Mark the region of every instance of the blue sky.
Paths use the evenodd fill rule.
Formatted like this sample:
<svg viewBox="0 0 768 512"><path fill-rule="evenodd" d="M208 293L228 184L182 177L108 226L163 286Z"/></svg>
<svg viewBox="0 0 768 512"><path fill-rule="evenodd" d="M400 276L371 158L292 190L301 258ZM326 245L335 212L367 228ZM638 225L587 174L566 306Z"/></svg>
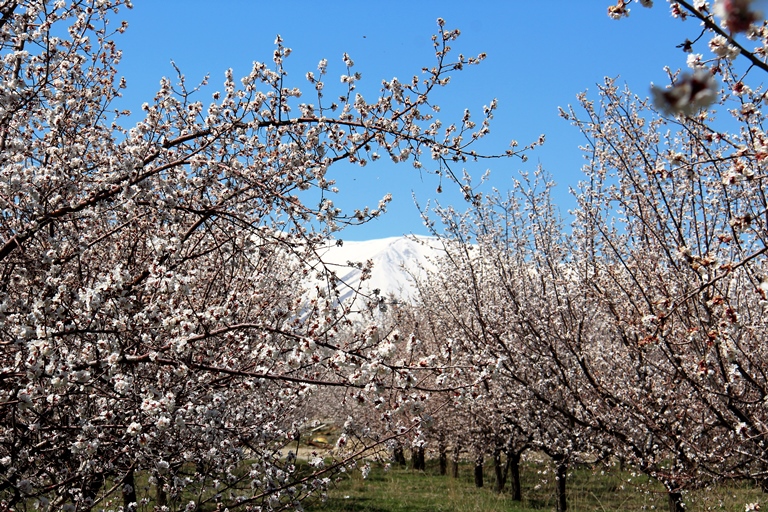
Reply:
<svg viewBox="0 0 768 512"><path fill-rule="evenodd" d="M635 92L647 96L650 82L666 83L665 65L685 68L685 54L674 46L698 35L698 23L692 20L681 23L671 18L666 2L658 1L652 10L633 3L630 17L617 22L606 16L609 0L491 1L426 0L350 1L346 0L273 2L256 0L167 0L135 3L134 9L119 14L129 22L128 31L117 40L124 53L119 73L126 77L125 107L138 111L142 102L150 100L162 76L173 76L172 59L192 83L210 73L212 87L222 83L225 69L233 67L236 78L249 72L253 60L270 62L277 33L294 52L287 62L289 84L306 90L305 72L316 70L319 59L329 59L329 76L344 74L341 56L347 51L364 77L359 90L370 99L384 78L407 79L434 61L430 37L436 30L436 18L445 18L447 28L459 28L463 34L453 46L455 52L470 55L485 52L489 56L482 64L453 75L452 83L438 96L443 123L458 121L465 107L481 115L482 107L497 97L499 105L490 134L477 149L491 153L504 151L513 138L524 144L544 133L548 142L530 154L527 164L515 159L484 161L466 167L477 179L490 168L492 186L505 191L519 170L533 170L540 163L557 181L556 200L564 215L575 204L567 188L576 186L581 176L582 155L577 146L583 142L578 131L557 116L557 107L575 103L577 92L591 90L606 76L619 77ZM343 207L375 207L383 195L391 191L394 199L386 215L366 225L349 229L339 236L352 241L425 232L412 198L413 194L422 205L434 199L464 209L460 196L446 183L438 196L436 176L420 174L409 165L385 163L364 168L339 168L339 193L334 202Z"/></svg>

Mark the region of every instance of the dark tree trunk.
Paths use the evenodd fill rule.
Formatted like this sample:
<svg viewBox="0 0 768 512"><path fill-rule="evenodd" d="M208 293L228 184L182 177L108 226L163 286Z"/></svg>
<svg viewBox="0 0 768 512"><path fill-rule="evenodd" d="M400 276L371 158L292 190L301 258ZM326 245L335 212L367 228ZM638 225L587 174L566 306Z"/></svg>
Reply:
<svg viewBox="0 0 768 512"><path fill-rule="evenodd" d="M668 491L668 508L669 512L684 512L685 508L683 500L682 494L678 489Z"/></svg>
<svg viewBox="0 0 768 512"><path fill-rule="evenodd" d="M406 465L406 461L404 453L402 446L399 443L394 449L393 457L395 462L396 463L403 467L407 466Z"/></svg>
<svg viewBox="0 0 768 512"><path fill-rule="evenodd" d="M438 445L439 455L439 467L440 475L446 475L447 471L447 447L444 439L442 434L439 439Z"/></svg>
<svg viewBox="0 0 768 512"><path fill-rule="evenodd" d="M105 475L102 473L96 473L92 478L87 481L83 487L83 495L87 503L92 503L97 498L99 490L101 489L105 481Z"/></svg>
<svg viewBox="0 0 768 512"><path fill-rule="evenodd" d="M516 501L521 501L522 499L520 475L520 463L522 451L518 452L511 449L507 453L507 465L511 478L511 489L512 499Z"/></svg>
<svg viewBox="0 0 768 512"><path fill-rule="evenodd" d="M415 470L425 470L425 452L423 446L421 446L412 448L412 468Z"/></svg>
<svg viewBox="0 0 768 512"><path fill-rule="evenodd" d="M556 507L557 512L566 512L567 508L566 480L567 478L567 464L564 457L555 458L556 468L556 482L557 486Z"/></svg>
<svg viewBox="0 0 768 512"><path fill-rule="evenodd" d="M460 446L457 440L455 447L454 445L452 460L452 478L459 478L459 468Z"/></svg>
<svg viewBox="0 0 768 512"><path fill-rule="evenodd" d="M167 506L167 494L164 487L165 482L165 478L157 473L156 476L156 498L155 503L157 507L162 507Z"/></svg>
<svg viewBox="0 0 768 512"><path fill-rule="evenodd" d="M474 474L474 478L475 484L477 488L483 487L484 482L483 481L484 456L482 454L477 457L475 463Z"/></svg>
<svg viewBox="0 0 768 512"><path fill-rule="evenodd" d="M138 503L135 485L134 473L133 469L130 469L123 479L123 496L124 508L126 511L133 510L133 509L129 507L131 503Z"/></svg>
<svg viewBox="0 0 768 512"><path fill-rule="evenodd" d="M502 462L502 451L501 447L497 446L494 450L493 454L494 466L494 471L496 479L494 490L498 493L502 493L504 489L506 481L507 474L506 467Z"/></svg>

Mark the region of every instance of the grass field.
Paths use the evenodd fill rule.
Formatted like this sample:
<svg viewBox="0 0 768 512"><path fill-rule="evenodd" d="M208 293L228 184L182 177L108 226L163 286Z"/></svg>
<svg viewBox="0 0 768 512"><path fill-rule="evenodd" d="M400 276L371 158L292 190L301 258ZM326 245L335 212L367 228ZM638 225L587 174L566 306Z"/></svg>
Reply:
<svg viewBox="0 0 768 512"><path fill-rule="evenodd" d="M363 478L360 470L348 471L337 476L325 502L303 502L305 512L526 512L555 510L555 475L550 461L545 457L529 456L521 466L521 483L523 499L518 502L511 499L509 482L502 494L494 492L495 484L492 465L486 465L485 486L479 489L474 485L473 468L468 462L460 465L459 478L439 474L436 461L428 461L427 471L415 471L397 466L386 467L380 463L370 462L371 470L367 478ZM667 494L659 483L644 476L602 465L594 468L583 466L569 470L567 485L568 511L619 511L668 510ZM758 504L768 511L768 495L748 482L743 482L738 485L723 485L684 494L686 511L695 512L713 511L744 512L747 504ZM137 492L149 499L138 508L140 512L154 510L155 486L149 482L146 472L137 474ZM201 495L192 493L189 487L171 509L175 509L192 500L200 503ZM99 506L116 507L123 498L116 492ZM202 511L219 510L214 502L210 501L196 509ZM31 510L35 508L33 503L29 503L22 510ZM300 471L311 469L302 465ZM207 491L205 497L214 496Z"/></svg>
<svg viewBox="0 0 768 512"><path fill-rule="evenodd" d="M508 494L496 494L493 490L494 481L491 467L486 466L485 486L481 489L474 486L471 466L462 466L458 479L439 475L436 467L431 463L425 472L415 472L408 469L396 468L385 470L382 465L374 465L367 479L363 479L359 470L341 477L325 503L307 504L307 512L434 512L487 511L529 512L555 509L554 475L543 461L528 461L522 469L523 502L514 502ZM667 510L667 496L660 485L644 477L614 470L579 468L569 472L568 491L568 506L570 511L608 511ZM768 503L768 496L747 484L733 487L722 486L685 494L686 511L720 511L743 512L747 503Z"/></svg>

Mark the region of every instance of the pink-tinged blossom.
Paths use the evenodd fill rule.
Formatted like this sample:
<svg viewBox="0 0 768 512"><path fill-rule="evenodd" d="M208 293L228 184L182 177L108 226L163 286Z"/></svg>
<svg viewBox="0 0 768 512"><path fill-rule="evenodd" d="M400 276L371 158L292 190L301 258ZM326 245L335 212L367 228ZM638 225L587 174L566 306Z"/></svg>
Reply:
<svg viewBox="0 0 768 512"><path fill-rule="evenodd" d="M663 88L652 86L652 93L656 107L669 115L681 114L686 115L693 115L702 109L710 106L717 100L718 88L716 80L708 69L699 69L691 75L683 74L673 86Z"/></svg>
<svg viewBox="0 0 768 512"><path fill-rule="evenodd" d="M716 0L713 7L714 14L719 17L724 28L733 33L746 32L752 24L758 21L762 18L762 13L754 9L754 0Z"/></svg>

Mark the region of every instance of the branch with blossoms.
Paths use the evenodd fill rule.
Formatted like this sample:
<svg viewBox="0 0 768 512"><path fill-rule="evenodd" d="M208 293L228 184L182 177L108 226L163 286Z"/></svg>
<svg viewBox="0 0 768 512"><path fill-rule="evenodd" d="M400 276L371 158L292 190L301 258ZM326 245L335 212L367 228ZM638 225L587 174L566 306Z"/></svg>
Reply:
<svg viewBox="0 0 768 512"><path fill-rule="evenodd" d="M722 21L725 29L716 23L713 16L706 14L706 10L700 10L686 0L676 0L676 3L702 22L706 30L713 32L726 40L728 45L734 48L754 66L768 73L768 63L758 57L756 53L748 50L740 43L734 39L734 35L741 32L747 32L753 24L760 21L760 13L754 9L753 0L719 0L715 2L714 12ZM714 48L719 50L721 42L715 44L709 43Z"/></svg>
<svg viewBox="0 0 768 512"><path fill-rule="evenodd" d="M73 371L82 371L91 368L97 368L107 365L134 365L150 363L160 366L183 367L208 373L275 381L281 381L312 386L354 388L365 389L371 385L395 389L410 389L428 392L444 392L455 391L469 387L469 385L459 385L444 387L426 387L412 382L411 378L403 378L399 380L410 384L404 385L395 383L387 385L380 381L365 383L350 382L347 377L340 380L324 380L309 376L303 377L291 375L290 373L266 373L219 366L188 360L171 359L171 358L159 356L173 347L167 344L156 352L137 355L125 355L118 359L92 360L73 367ZM375 361L378 365L389 370L392 375L402 372L427 372L471 369L471 366L453 365L429 366L422 364L407 366L387 363L386 361ZM260 325L237 325L226 328L226 332L247 329L256 329L260 331L270 331ZM348 353L351 357L372 362L373 358L357 351ZM336 351L345 351L340 347L315 341L316 345ZM291 336L289 332L271 331L276 334ZM220 336L223 332L211 333L211 336ZM78 334L87 334L86 330ZM9 378L15 375L8 375Z"/></svg>
<svg viewBox="0 0 768 512"><path fill-rule="evenodd" d="M674 1L670 0L671 16L683 19L692 16L701 21L703 29L696 41L709 32L714 35L709 42L710 49L715 53L717 61L712 67L708 68L698 61L695 55L689 56L689 64L696 71L692 74L684 74L666 88L653 87L652 90L657 107L669 115L680 114L693 117L702 110L710 106L718 100L718 86L714 76L721 75L728 80L724 68L728 68L728 62L739 56L746 58L750 66L738 82L739 85L753 67L768 73L768 62L766 62L764 49L760 48L750 51L735 39L738 34L746 34L750 38L760 38L765 41L768 37L765 23L759 24L764 16L757 10L755 0L715 0L712 9L707 1L692 3L686 0ZM608 13L614 20L629 16L629 0L621 0L608 8ZM687 39L680 47L687 52L692 52L695 43ZM639 2L645 7L653 7L653 2L644 0Z"/></svg>
<svg viewBox="0 0 768 512"><path fill-rule="evenodd" d="M481 130L473 133L468 141L464 141L464 132L475 126L466 113L459 131L452 125L447 129L443 142L434 141L439 121L432 124L432 128L423 132L414 123L431 120L432 115L419 112L419 107L428 104L428 98L435 86L448 84L447 72L462 69L464 64L479 63L481 58L465 60L463 56L456 62L447 65L444 60L450 49L446 43L458 38L458 31L443 31L441 26L440 38L435 38L438 65L430 70L428 79L422 80L426 90L419 91L416 76L412 84L386 83L384 88L393 94L385 103L366 104L358 94L354 106L359 112L359 119L352 115L346 105L338 119L326 118L323 107L311 115L288 119L282 119L282 111L290 112L285 96L298 96L299 92L278 86L277 76L281 84L285 73L282 68L282 59L291 52L279 44L276 53L277 72L270 72L261 65L254 65L254 71L262 80L276 88L276 101L269 100L272 108L264 118L261 113L252 120L246 120L266 98L260 97L248 84L245 96L234 95L231 90L220 106L210 105L208 117L204 117L199 104L191 102L184 86L179 104L200 115L203 126L209 124L213 112L223 111L227 119L219 126L201 127L189 119L178 136L170 139L165 134L158 140L156 149L146 148L140 163L128 173L107 179L85 197L62 207L50 209L43 214L26 220L28 227L10 236L0 250L0 260L54 221L116 198L127 188L135 187L156 176L177 167L189 165L193 160L230 134L244 134L241 130L258 132L263 129L278 130L277 135L300 141L299 147L306 147L308 142L301 134L314 130L310 126L316 126L316 131L330 133L329 148L335 155L313 163L323 169L345 159L365 166L366 159L359 157L361 151L370 152L372 142L383 146L395 162L413 157L415 166L421 168L418 158L424 148L430 148L432 156L455 182L459 180L450 168L450 162L462 162L468 159L521 156L539 143L534 143L520 150L509 150L499 155L481 155L468 147L486 133L496 102L486 108ZM149 125L159 120L155 107L146 106ZM170 83L164 82L167 89L158 93L158 100L171 100ZM305 218L318 212L303 205L304 212L299 217ZM167 128L161 125L146 134L157 136ZM186 150L176 158L169 158L173 149ZM348 138L338 127L353 128ZM321 179L318 185L321 190L327 188L328 181ZM159 159L168 161L155 166L150 165ZM393 104L401 103L404 108L393 110ZM257 78L253 76L246 79L249 84ZM408 146L394 153L404 142ZM402 92L416 95L413 100ZM302 112L309 113L306 106L302 105ZM312 185L308 182L300 187Z"/></svg>

